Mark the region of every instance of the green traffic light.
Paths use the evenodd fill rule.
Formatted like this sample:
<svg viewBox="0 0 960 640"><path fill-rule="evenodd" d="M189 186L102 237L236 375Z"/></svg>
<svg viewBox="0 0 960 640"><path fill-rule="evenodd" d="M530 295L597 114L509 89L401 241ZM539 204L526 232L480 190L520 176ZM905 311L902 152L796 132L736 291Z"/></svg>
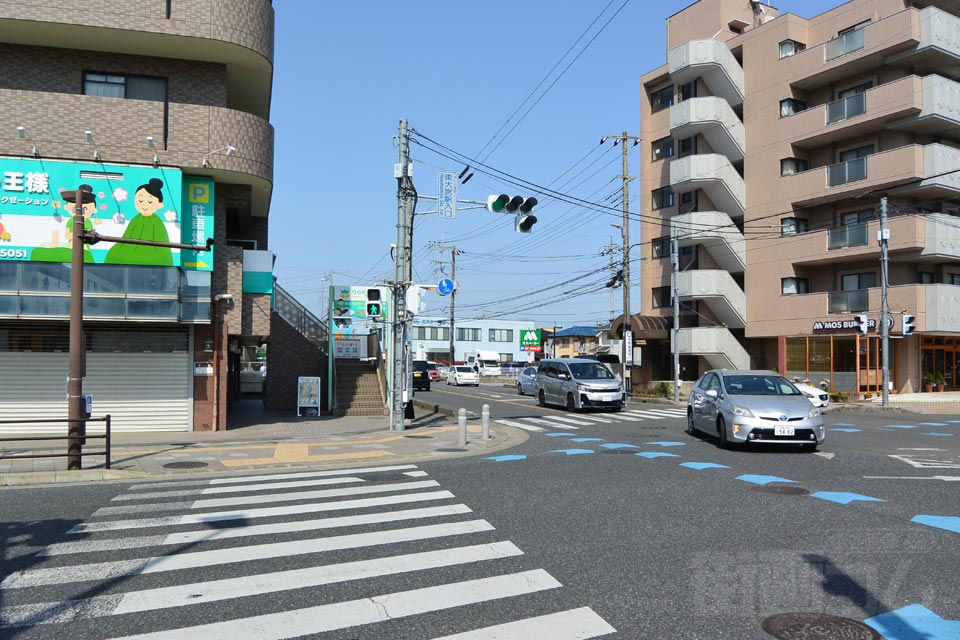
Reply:
<svg viewBox="0 0 960 640"><path fill-rule="evenodd" d="M494 212L502 212L510 200L510 196L502 194L495 198L491 198L489 204L489 208Z"/></svg>

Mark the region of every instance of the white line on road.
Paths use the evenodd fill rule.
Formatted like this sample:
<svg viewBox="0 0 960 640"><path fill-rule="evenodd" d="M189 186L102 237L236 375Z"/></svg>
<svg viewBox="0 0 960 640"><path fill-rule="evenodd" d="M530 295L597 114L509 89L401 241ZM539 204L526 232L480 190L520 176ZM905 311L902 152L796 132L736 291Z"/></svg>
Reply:
<svg viewBox="0 0 960 640"><path fill-rule="evenodd" d="M612 422L609 418L605 417L600 417L592 415L581 415L577 418L584 420L595 423L610 423Z"/></svg>
<svg viewBox="0 0 960 640"><path fill-rule="evenodd" d="M553 422L544 419L529 417L523 417L522 420L542 425L551 429L555 429L578 430L578 427L572 425Z"/></svg>
<svg viewBox="0 0 960 640"><path fill-rule="evenodd" d="M172 630L147 633L114 640L194 640L199 637L208 640L235 640L242 637L255 637L259 640L279 640L390 620L482 602L533 593L563 586L543 569L418 589L356 600Z"/></svg>
<svg viewBox="0 0 960 640"><path fill-rule="evenodd" d="M429 539L494 530L493 526L483 519L331 537L236 547L120 561L111 561L79 565L25 570L12 573L0 583L0 588L9 589L94 580L110 580L122 577L267 559Z"/></svg>
<svg viewBox="0 0 960 640"><path fill-rule="evenodd" d="M883 479L906 480L937 480L949 482L954 481L960 481L960 476L921 476L917 477L895 476L862 476L866 479Z"/></svg>
<svg viewBox="0 0 960 640"><path fill-rule="evenodd" d="M635 418L631 416L626 415L622 413L617 413L615 414L608 414L607 418L618 421L623 422L631 422L635 420Z"/></svg>
<svg viewBox="0 0 960 640"><path fill-rule="evenodd" d="M586 640L615 632L617 631L589 607L583 607L577 609L525 619L467 632L442 637L434 640L527 640L531 638L548 638L552 640Z"/></svg>
<svg viewBox="0 0 960 640"><path fill-rule="evenodd" d="M514 427L533 432L538 432L546 430L542 427L530 425L516 421L508 420L501 420L495 420L495 422L503 425L508 426Z"/></svg>
<svg viewBox="0 0 960 640"><path fill-rule="evenodd" d="M832 452L817 452L813 455L816 455L824 458L829 460L834 458L836 454Z"/></svg>
<svg viewBox="0 0 960 640"><path fill-rule="evenodd" d="M425 477L429 475L426 471L411 471L409 472L405 472L404 475L411 477Z"/></svg>
<svg viewBox="0 0 960 640"><path fill-rule="evenodd" d="M125 494L114 497L112 501L124 501L174 497L182 497L194 495L205 495L296 488L366 482L358 477L341 477L336 478L297 480L256 484L247 484L235 486L222 486L197 489L183 489Z"/></svg>
<svg viewBox="0 0 960 640"><path fill-rule="evenodd" d="M558 415L551 415L550 419L558 420L562 422L579 426L591 426L590 422Z"/></svg>
<svg viewBox="0 0 960 640"><path fill-rule="evenodd" d="M178 486L191 486L229 484L275 480L285 480L316 477L325 477L404 470L417 469L417 465L410 464L406 465L398 465L334 470L314 472L306 472L234 477L203 480L155 482L131 485L130 490L160 489Z"/></svg>
<svg viewBox="0 0 960 640"><path fill-rule="evenodd" d="M925 451L944 452L948 452L948 449L932 448L898 448L898 450L905 451Z"/></svg>

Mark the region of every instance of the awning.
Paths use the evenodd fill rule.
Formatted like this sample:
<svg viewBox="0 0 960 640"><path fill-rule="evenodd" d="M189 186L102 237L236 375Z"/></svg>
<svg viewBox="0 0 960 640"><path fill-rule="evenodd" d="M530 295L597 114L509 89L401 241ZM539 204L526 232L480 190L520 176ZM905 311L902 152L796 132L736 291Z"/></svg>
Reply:
<svg viewBox="0 0 960 640"><path fill-rule="evenodd" d="M669 332L672 327L672 318L659 316L647 316L635 314L631 318L631 329L633 333L634 340L664 340L669 339ZM612 339L623 339L623 316L621 315L612 322L608 335Z"/></svg>

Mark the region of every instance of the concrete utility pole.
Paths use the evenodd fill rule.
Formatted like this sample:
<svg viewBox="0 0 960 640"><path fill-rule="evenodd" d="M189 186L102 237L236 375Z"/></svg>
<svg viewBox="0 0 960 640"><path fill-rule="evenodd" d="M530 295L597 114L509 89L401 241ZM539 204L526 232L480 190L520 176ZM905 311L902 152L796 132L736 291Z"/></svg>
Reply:
<svg viewBox="0 0 960 640"><path fill-rule="evenodd" d="M404 402L413 399L405 397L409 390L404 389L406 381L407 347L406 294L410 281L412 242L413 194L409 150L409 132L406 118L399 121L398 152L398 161L394 169L394 176L397 180L398 188L397 240L395 252L395 268L394 272L392 316L393 338L391 348L392 376L390 412L390 430L404 430Z"/></svg>
<svg viewBox="0 0 960 640"><path fill-rule="evenodd" d="M614 258L614 247L612 237L610 237L607 252L609 256L609 266L611 282L615 281L617 277L616 268ZM614 292L615 284L610 287L610 305L609 322L611 326L615 318L615 301Z"/></svg>
<svg viewBox="0 0 960 640"><path fill-rule="evenodd" d="M888 249L889 231L887 227L887 197L882 197L880 203L878 239L881 251L881 312L880 323L882 358L882 407L889 407L889 327L888 323L890 318L888 300Z"/></svg>
<svg viewBox="0 0 960 640"><path fill-rule="evenodd" d="M632 328L630 308L630 259L629 210L629 181L635 178L628 175L628 140L634 141L634 147L642 139L638 136L631 136L624 130L620 136L606 136L601 139L601 144L608 139L615 139L615 144L622 143L622 176L617 176L623 180L623 221L622 226L623 256L623 338L621 352L621 358L625 391L630 394L632 390L632 375L628 375L630 368L627 361L628 347L628 341L632 341Z"/></svg>
<svg viewBox="0 0 960 640"><path fill-rule="evenodd" d="M680 351L679 340L680 318L680 305L678 288L679 268L679 228L674 225L671 243L671 257L673 272L671 287L671 292L673 299L673 366L674 388L674 401L679 403L680 395Z"/></svg>
<svg viewBox="0 0 960 640"><path fill-rule="evenodd" d="M458 250L454 244L449 247L451 254L451 271L449 275L455 286L450 295L449 320L449 344L450 366L454 366L455 356L455 308L456 284L456 255L464 252ZM427 243L427 247L432 248L437 248L441 253L447 250L448 247L442 242L431 242Z"/></svg>

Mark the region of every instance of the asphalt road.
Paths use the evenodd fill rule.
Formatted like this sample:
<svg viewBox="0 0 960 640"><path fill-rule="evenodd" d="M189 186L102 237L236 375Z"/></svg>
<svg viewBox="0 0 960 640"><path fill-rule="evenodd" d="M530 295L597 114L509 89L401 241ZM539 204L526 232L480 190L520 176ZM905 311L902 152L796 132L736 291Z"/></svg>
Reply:
<svg viewBox="0 0 960 640"><path fill-rule="evenodd" d="M180 629L179 633L143 637L200 638L290 637L423 639L455 637L464 640L500 638L770 638L763 621L786 612L839 616L789 638L870 638L842 625L869 620L891 640L938 640L960 636L960 561L960 417L905 414L828 414L828 440L815 455L787 448L721 449L713 439L686 434L682 412L666 405L633 405L620 414L576 413L536 407L534 401L498 387L448 388L437 385L417 398L476 412L489 403L495 427L499 420L530 432L527 443L489 458L460 458L399 469L292 478L228 476L219 481L204 480L4 490L2 500L4 562L0 587L1 638L110 638Z"/></svg>

